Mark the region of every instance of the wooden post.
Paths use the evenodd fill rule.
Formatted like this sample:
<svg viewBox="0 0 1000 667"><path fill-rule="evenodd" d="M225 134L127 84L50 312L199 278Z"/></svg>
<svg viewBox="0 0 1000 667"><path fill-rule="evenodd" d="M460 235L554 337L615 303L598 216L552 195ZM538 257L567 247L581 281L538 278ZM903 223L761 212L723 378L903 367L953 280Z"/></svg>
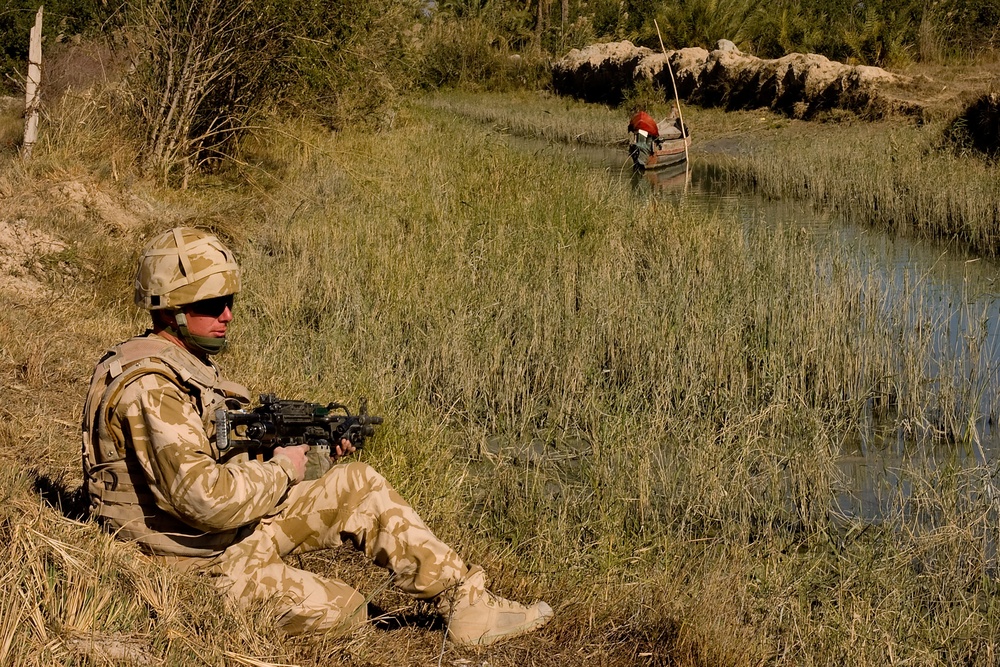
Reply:
<svg viewBox="0 0 1000 667"><path fill-rule="evenodd" d="M41 61L42 53L41 49L42 33L43 7L41 5L37 11L35 23L30 33L29 58L25 92L25 113L26 119L22 155L24 159L30 159L34 143L37 139L38 125L38 116L40 103L39 94L39 88L41 73Z"/></svg>

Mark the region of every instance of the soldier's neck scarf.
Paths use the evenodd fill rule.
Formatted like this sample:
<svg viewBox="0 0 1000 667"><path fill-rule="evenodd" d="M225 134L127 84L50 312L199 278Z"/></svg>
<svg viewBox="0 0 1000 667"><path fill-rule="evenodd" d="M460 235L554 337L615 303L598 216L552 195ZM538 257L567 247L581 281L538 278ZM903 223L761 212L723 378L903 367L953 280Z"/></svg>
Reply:
<svg viewBox="0 0 1000 667"><path fill-rule="evenodd" d="M219 353L226 349L228 342L226 337L212 337L192 335L188 329L186 317L182 311L177 311L174 318L177 324L176 330L171 326L166 327L167 332L179 338L192 347L202 352L207 355L214 355Z"/></svg>

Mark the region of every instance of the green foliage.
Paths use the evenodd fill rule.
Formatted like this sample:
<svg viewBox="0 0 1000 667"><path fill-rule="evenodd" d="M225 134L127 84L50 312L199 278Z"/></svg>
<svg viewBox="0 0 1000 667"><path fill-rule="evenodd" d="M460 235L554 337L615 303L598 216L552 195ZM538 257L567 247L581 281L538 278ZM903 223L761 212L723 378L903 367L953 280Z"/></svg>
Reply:
<svg viewBox="0 0 1000 667"><path fill-rule="evenodd" d="M745 50L762 57L778 57L793 52L817 52L838 60L852 59L861 63L875 65L903 65L913 58L985 52L995 49L1000 39L1000 5L994 0L921 0L853 2L849 0L778 0L764 4L750 0L626 0L622 2L604 1L589 4L586 11L594 34L602 40L629 39L638 44L654 48L659 46L653 19L659 24L667 48L698 46L712 48L719 39L729 39ZM925 48L927 39L935 40L936 51Z"/></svg>
<svg viewBox="0 0 1000 667"><path fill-rule="evenodd" d="M476 89L501 90L516 87L535 87L547 75L547 69L538 59L516 53L508 45L491 27L490 23L480 17L452 22L436 21L431 24L423 39L421 50L420 79L423 84L431 87L450 86L460 86Z"/></svg>
<svg viewBox="0 0 1000 667"><path fill-rule="evenodd" d="M494 36L482 20L475 18L448 23L435 22L431 27L425 41L422 72L424 80L431 86L454 85L480 85L495 78L502 68L502 47L494 43Z"/></svg>
<svg viewBox="0 0 1000 667"><path fill-rule="evenodd" d="M863 64L896 66L905 64L915 57L943 57L992 51L1000 45L1000 4L993 0L902 0L870 0L863 2L847 0L778 0L764 4L745 0L629 0L624 3L627 18L624 31L609 21L595 22L608 38L626 36L646 46L656 47L652 18L656 16L668 47L700 46L711 47L720 38L730 39L743 48L762 57L777 57L792 52L817 52L838 60L852 59ZM934 49L926 48L929 39L934 41Z"/></svg>
<svg viewBox="0 0 1000 667"><path fill-rule="evenodd" d="M807 4L802 0L779 0L756 8L747 19L743 34L745 41L743 45L748 51L765 58L777 58L792 52L820 52L824 50L829 19L825 12Z"/></svg>
<svg viewBox="0 0 1000 667"><path fill-rule="evenodd" d="M961 57L976 56L995 49L1000 42L1000 4L995 0L933 0L926 5L924 16L935 44L933 50L949 57Z"/></svg>
<svg viewBox="0 0 1000 667"><path fill-rule="evenodd" d="M230 155L260 113L278 107L318 120L334 129L359 120L381 128L391 126L399 99L414 83L434 86L458 84L492 88L538 84L546 72L540 59L527 59L515 52L531 42L530 14L524 10L507 11L498 3L450 3L432 10L415 0L378 0L361 4L347 0L286 0L280 3L252 3L245 0L131 0L127 6L128 34L135 60L133 112L146 132L142 162L165 181L184 183L192 171Z"/></svg>
<svg viewBox="0 0 1000 667"><path fill-rule="evenodd" d="M132 0L126 4L127 33L136 65L131 81L136 113L145 129L143 164L166 181L179 170L186 174L202 161L225 151L228 143L238 136L250 117L275 93L272 68L283 47L274 6L259 7L248 0Z"/></svg>
<svg viewBox="0 0 1000 667"><path fill-rule="evenodd" d="M906 2L877 1L855 6L847 16L841 38L843 46L831 43L831 48L843 48L845 54L865 64L883 66L894 66L905 65L910 61L912 48L916 43L922 8L919 0L910 0Z"/></svg>
<svg viewBox="0 0 1000 667"><path fill-rule="evenodd" d="M416 39L420 31L419 3L408 0L376 0L361 3L348 0L295 0L294 11L283 7L282 28L287 46L282 55L282 81L288 85L288 94L284 101L297 111L319 119L329 127L339 127L347 122L363 118L380 126L392 114L384 113L396 105L401 94L408 89L414 76Z"/></svg>
<svg viewBox="0 0 1000 667"><path fill-rule="evenodd" d="M624 20L628 17L624 14L622 3L617 0L594 0L588 4L592 13L590 17L595 34L607 38L617 38L624 27Z"/></svg>
<svg viewBox="0 0 1000 667"><path fill-rule="evenodd" d="M915 44L923 8L917 0L895 3L879 0L864 3L822 2L815 0L779 0L765 5L749 0L680 0L676 2L658 2L654 0L636 0L629 3L627 26L631 37L638 43L655 48L659 47L654 18L668 49L695 46L713 48L719 39L729 39L743 49L762 57L778 57L793 52L819 52L835 59L849 59L871 65L898 65L907 62Z"/></svg>
<svg viewBox="0 0 1000 667"><path fill-rule="evenodd" d="M19 104L8 106L0 106L0 155L11 153L12 154L20 144L24 131L23 106L20 99L18 99Z"/></svg>
<svg viewBox="0 0 1000 667"><path fill-rule="evenodd" d="M659 3L658 9L655 15L647 15L640 28L643 43L650 41L650 35L654 42L651 46L658 48L656 29L651 19L655 16L665 43L674 47L689 46L701 46L711 49L719 39L728 39L737 43L743 41L743 29L756 4L747 0L687 0L677 3Z"/></svg>
<svg viewBox="0 0 1000 667"><path fill-rule="evenodd" d="M409 85L407 32L416 22L416 5L408 0L357 3L346 0L289 0L264 4L247 0L132 0L126 5L128 38L136 65L133 77L134 113L146 131L143 153L145 167L165 180L184 183L191 171L231 155L240 138L253 126L254 118L280 104L336 127L346 118L375 117Z"/></svg>
<svg viewBox="0 0 1000 667"><path fill-rule="evenodd" d="M114 16L115 6L104 0L6 0L0 12L0 91L16 92L22 88L26 69L30 32L39 6L44 5L43 26L43 39L50 45L64 37L79 34L90 35L100 31Z"/></svg>

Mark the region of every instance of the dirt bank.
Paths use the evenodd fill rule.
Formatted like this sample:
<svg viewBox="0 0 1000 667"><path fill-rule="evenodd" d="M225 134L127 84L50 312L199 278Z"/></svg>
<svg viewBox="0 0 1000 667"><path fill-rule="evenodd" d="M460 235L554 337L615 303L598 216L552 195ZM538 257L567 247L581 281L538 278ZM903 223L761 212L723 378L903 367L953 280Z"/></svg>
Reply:
<svg viewBox="0 0 1000 667"><path fill-rule="evenodd" d="M742 53L724 39L715 50L688 48L662 53L635 46L628 41L591 45L583 49L575 49L553 65L553 84L558 93L593 102L620 104L640 81L649 81L667 91L672 91L668 59L676 80L678 93L685 101L708 107L722 107L730 110L766 108L797 118L810 118L821 112L837 109L850 110L869 117L902 114L924 117L928 107L913 93L930 85L926 77L895 74L876 67L843 64L815 54L791 54L778 59L766 60Z"/></svg>

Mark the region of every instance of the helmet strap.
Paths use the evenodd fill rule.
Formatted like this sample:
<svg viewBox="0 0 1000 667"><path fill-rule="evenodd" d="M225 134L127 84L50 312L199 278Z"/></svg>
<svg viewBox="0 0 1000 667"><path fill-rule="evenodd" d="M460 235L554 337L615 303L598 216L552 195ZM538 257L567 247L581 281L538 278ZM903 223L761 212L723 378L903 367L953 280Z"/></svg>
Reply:
<svg viewBox="0 0 1000 667"><path fill-rule="evenodd" d="M170 333L178 337L187 344L207 355L214 355L219 353L226 349L228 342L226 337L214 337L198 336L191 334L188 328L186 316L182 310L179 310L174 313L174 318L177 324L178 331L175 332L172 327L167 326L166 330Z"/></svg>

